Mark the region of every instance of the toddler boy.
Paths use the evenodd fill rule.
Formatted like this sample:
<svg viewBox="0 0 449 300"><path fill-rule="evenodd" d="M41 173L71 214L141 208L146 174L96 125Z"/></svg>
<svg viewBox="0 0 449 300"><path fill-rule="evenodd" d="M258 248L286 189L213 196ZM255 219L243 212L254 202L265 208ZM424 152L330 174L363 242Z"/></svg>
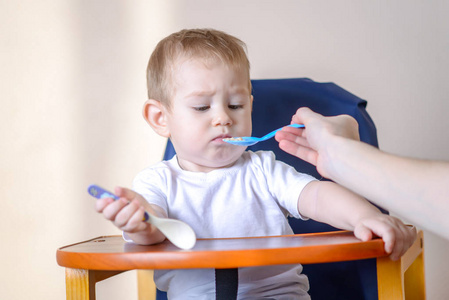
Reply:
<svg viewBox="0 0 449 300"><path fill-rule="evenodd" d="M293 168L275 159L274 153L266 151L255 152L245 151L245 147L231 145L223 142L223 138L251 135L251 113L253 99L251 95L250 68L243 41L223 32L210 29L181 30L169 36L159 43L151 56L147 70L148 98L143 110L144 117L151 127L160 135L171 139L177 154L173 159L161 162L140 172L134 180L133 191L125 188L116 188L115 192L121 199L115 202L111 199L97 200L96 209L124 232L127 238L139 244L154 244L162 241L165 237L150 224L141 221L145 209L156 215L182 220L193 228L198 238L215 238L284 235L293 233L288 223L287 216L305 219L311 218L347 230L353 230L358 238L368 240L374 234L384 238L386 250L394 259L403 254L413 241L416 233L408 229L400 220L382 213L363 198L331 182L321 182L308 175L299 173ZM309 299L307 277L301 273L303 266L297 264L244 268L239 269L238 299L272 298L277 299ZM167 291L169 299L215 299L214 269L192 270L160 270L155 272L155 281L159 289Z"/></svg>

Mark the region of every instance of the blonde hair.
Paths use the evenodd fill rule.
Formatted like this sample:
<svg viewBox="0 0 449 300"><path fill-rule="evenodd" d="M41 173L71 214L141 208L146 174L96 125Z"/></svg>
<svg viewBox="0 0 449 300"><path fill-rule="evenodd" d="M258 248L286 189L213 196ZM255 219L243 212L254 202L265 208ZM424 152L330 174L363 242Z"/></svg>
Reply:
<svg viewBox="0 0 449 300"><path fill-rule="evenodd" d="M196 58L202 59L206 62L211 61L220 61L225 64L238 70L245 70L248 75L248 79L249 91L251 91L250 70L250 64L246 52L246 46L244 42L239 39L224 32L212 29L186 29L169 35L158 43L149 60L147 68L147 80L148 98L160 101L166 106L170 108L170 99L173 94L175 88L173 83L172 76L177 60L182 57L187 59Z"/></svg>

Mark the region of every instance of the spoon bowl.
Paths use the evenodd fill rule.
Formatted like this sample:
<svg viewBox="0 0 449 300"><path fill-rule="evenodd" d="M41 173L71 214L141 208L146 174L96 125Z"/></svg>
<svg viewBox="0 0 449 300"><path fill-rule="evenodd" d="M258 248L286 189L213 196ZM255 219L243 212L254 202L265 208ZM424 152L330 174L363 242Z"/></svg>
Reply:
<svg viewBox="0 0 449 300"><path fill-rule="evenodd" d="M187 224L179 220L172 219L168 218L160 218L145 212L143 220L145 222L147 222L153 225L161 231L169 241L179 248L186 250L193 248L196 242L196 236L192 228ZM119 199L117 196L96 185L92 185L88 187L88 193L94 197L98 199L107 198L111 198L115 200Z"/></svg>

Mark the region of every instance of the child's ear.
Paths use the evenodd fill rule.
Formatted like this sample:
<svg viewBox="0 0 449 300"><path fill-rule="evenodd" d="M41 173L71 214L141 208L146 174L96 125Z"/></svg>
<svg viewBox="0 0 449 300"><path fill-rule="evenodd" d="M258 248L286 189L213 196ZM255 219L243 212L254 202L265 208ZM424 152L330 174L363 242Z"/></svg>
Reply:
<svg viewBox="0 0 449 300"><path fill-rule="evenodd" d="M144 118L152 128L155 132L164 137L170 138L170 133L167 122L167 110L165 106L161 102L156 100L150 99L145 102L143 109L143 116Z"/></svg>
<svg viewBox="0 0 449 300"><path fill-rule="evenodd" d="M253 96L252 94L250 98L251 112L253 111Z"/></svg>

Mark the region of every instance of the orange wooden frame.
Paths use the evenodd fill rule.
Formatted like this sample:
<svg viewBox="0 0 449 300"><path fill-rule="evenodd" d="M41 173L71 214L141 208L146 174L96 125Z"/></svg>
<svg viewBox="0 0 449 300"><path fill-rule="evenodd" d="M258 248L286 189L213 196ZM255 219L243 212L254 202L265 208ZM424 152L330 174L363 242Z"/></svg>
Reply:
<svg viewBox="0 0 449 300"><path fill-rule="evenodd" d="M353 232L340 231L336 232L267 237L224 239L199 239L192 250L180 250L167 241L157 245L143 246L125 242L121 236L106 236L63 247L57 250L57 263L66 268L66 281L67 299L95 300L95 283L128 270L171 269L182 268L232 268L267 265L298 263L305 264L322 263L373 258L377 258L379 299L425 299L423 256L423 233L419 232L418 238L401 260L394 262L390 260L384 250L384 242L380 239L363 242L354 237ZM139 277L148 276L146 272L139 272Z"/></svg>

